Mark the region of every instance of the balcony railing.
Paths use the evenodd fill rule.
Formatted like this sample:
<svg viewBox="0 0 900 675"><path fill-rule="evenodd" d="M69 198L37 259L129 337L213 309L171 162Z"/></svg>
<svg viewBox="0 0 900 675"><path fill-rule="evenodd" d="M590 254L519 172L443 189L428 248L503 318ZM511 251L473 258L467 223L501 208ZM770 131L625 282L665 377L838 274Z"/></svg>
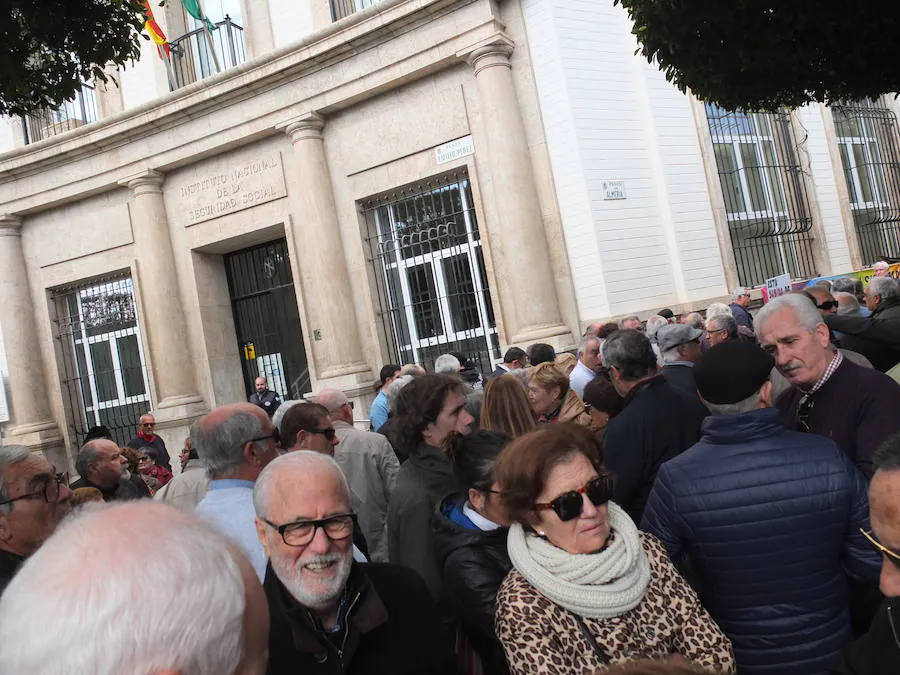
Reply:
<svg viewBox="0 0 900 675"><path fill-rule="evenodd" d="M381 0L329 0L330 4L333 21L337 21L364 9L377 4Z"/></svg>
<svg viewBox="0 0 900 675"><path fill-rule="evenodd" d="M75 96L58 108L41 110L21 118L24 144L30 144L69 131L98 120L97 108L94 90L91 85L83 84L80 90L76 92Z"/></svg>
<svg viewBox="0 0 900 675"><path fill-rule="evenodd" d="M182 87L242 63L246 60L243 32L243 28L235 23L226 15L224 20L216 23L216 30L208 31L204 28L195 29L170 42L171 54L170 86L174 89Z"/></svg>

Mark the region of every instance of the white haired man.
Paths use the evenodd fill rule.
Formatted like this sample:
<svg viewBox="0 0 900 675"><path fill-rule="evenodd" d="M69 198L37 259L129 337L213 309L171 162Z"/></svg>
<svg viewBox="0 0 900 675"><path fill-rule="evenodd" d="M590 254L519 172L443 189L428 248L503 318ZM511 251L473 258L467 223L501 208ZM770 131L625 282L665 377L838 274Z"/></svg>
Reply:
<svg viewBox="0 0 900 675"><path fill-rule="evenodd" d="M329 455L307 451L299 451L280 456L261 473L254 490L257 533L270 561L264 584L269 603L271 626L268 675L314 675L332 673L376 675L391 673L455 673L448 646L444 642L437 610L422 579L412 570L394 565L354 563L351 544L356 514L352 512L350 490L341 469Z"/></svg>
<svg viewBox="0 0 900 675"><path fill-rule="evenodd" d="M34 554L51 534L68 511L71 494L64 474L59 474L41 454L31 452L22 445L0 446L0 594L26 558Z"/></svg>
<svg viewBox="0 0 900 675"><path fill-rule="evenodd" d="M900 386L890 378L875 370L862 367L848 360L831 344L829 330L812 300L803 294L788 294L774 299L764 306L757 318L761 346L775 358L777 368L793 386L779 396L775 403L786 429L819 434L831 438L868 478L872 475L872 453L887 438L900 430Z"/></svg>
<svg viewBox="0 0 900 675"><path fill-rule="evenodd" d="M586 334L583 338L578 350L578 359L576 364L569 376L570 388L583 398L585 386L596 377L603 367L600 352L603 340L593 334Z"/></svg>
<svg viewBox="0 0 900 675"><path fill-rule="evenodd" d="M156 453L157 464L171 471L172 469L170 455L162 438L155 433L157 425L155 417L152 413L146 413L140 417L137 429L137 435L128 442L127 446L139 451L148 446L154 449Z"/></svg>
<svg viewBox="0 0 900 675"><path fill-rule="evenodd" d="M873 266L873 277L875 278L888 277L890 272L890 267L888 263L884 261L877 261Z"/></svg>
<svg viewBox="0 0 900 675"><path fill-rule="evenodd" d="M353 427L353 409L345 394L340 390L329 388L317 394L315 401L327 410L340 443L334 449L334 457L347 479L353 494L362 506L358 511L359 524L368 546L370 558L373 562L388 562L387 521L387 511L390 497L395 487L400 465L396 455L386 437L378 433L362 431Z"/></svg>
<svg viewBox="0 0 900 675"><path fill-rule="evenodd" d="M751 301L751 295L748 288L742 287L736 287L732 292L732 300L729 307L735 319L739 326L744 326L751 331L755 330L753 319L747 308Z"/></svg>
<svg viewBox="0 0 900 675"><path fill-rule="evenodd" d="M683 324L673 324L659 328L657 334L657 342L662 353L664 364L661 373L669 384L692 396L697 396L697 389L693 372L694 363L698 361L701 355L700 339L703 335L703 330Z"/></svg>
<svg viewBox="0 0 900 675"><path fill-rule="evenodd" d="M264 593L247 560L232 544L199 519L176 508L148 501L87 508L69 518L38 552L28 560L0 600L0 670L4 673L95 675L264 675L269 624Z"/></svg>

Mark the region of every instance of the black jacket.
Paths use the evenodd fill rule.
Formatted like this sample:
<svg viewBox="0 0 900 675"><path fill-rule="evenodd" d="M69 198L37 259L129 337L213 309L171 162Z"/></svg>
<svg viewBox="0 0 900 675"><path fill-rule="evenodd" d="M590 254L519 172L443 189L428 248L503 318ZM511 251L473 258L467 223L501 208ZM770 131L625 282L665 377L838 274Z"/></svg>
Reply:
<svg viewBox="0 0 900 675"><path fill-rule="evenodd" d="M616 475L615 502L625 509L636 523L640 523L644 508L660 465L684 451L699 440L702 421L709 413L697 396L691 396L669 385L663 376L656 376L634 388L624 400L624 409L609 422L603 440L605 466Z"/></svg>
<svg viewBox="0 0 900 675"><path fill-rule="evenodd" d="M693 396L698 396L697 388L694 375L693 367L682 363L676 364L669 364L663 367L660 372L665 378L669 385Z"/></svg>
<svg viewBox="0 0 900 675"><path fill-rule="evenodd" d="M438 504L432 519L435 550L442 575L442 596L444 605L461 624L482 661L485 675L504 675L509 672L502 646L495 635L495 608L497 591L512 566L507 549L507 527L491 531L467 529L447 516L465 497L459 494L447 497Z"/></svg>
<svg viewBox="0 0 900 675"><path fill-rule="evenodd" d="M254 392L249 398L249 402L259 407L264 410L270 418L283 402L277 393L270 390L266 390L261 394Z"/></svg>
<svg viewBox="0 0 900 675"><path fill-rule="evenodd" d="M269 565L264 582L271 623L267 675L450 675L455 670L450 646L445 643L436 609L422 580L413 572L395 565L354 563L347 585L347 609L341 620L342 629L334 634L325 633L315 618L288 593Z"/></svg>
<svg viewBox="0 0 900 675"><path fill-rule="evenodd" d="M898 601L894 599L885 602L876 616L868 633L846 647L839 665L832 671L832 675L897 675L900 671L900 608L896 607Z"/></svg>
<svg viewBox="0 0 900 675"><path fill-rule="evenodd" d="M871 361L874 368L882 372L889 370L900 361L900 334L894 339L890 339L890 332L882 337L880 329L885 328L889 331L895 326L900 327L900 305L889 302L884 302L875 309L870 317L831 315L826 315L824 321L829 328L840 333L839 342L842 347L860 353Z"/></svg>
<svg viewBox="0 0 900 675"><path fill-rule="evenodd" d="M149 491L144 483L144 488L145 492L142 492L136 483L130 479L121 478L116 488L112 490L107 490L90 482L86 477L81 477L69 486L71 490L81 488L90 487L98 489L101 493L105 502L121 501L125 501L149 497ZM138 476L138 480L143 481Z"/></svg>
<svg viewBox="0 0 900 675"><path fill-rule="evenodd" d="M738 326L744 326L752 331L754 328L752 316L742 305L732 302L729 307Z"/></svg>
<svg viewBox="0 0 900 675"><path fill-rule="evenodd" d="M6 587L15 575L24 561L23 557L17 555L7 551L0 550L0 594L2 594Z"/></svg>

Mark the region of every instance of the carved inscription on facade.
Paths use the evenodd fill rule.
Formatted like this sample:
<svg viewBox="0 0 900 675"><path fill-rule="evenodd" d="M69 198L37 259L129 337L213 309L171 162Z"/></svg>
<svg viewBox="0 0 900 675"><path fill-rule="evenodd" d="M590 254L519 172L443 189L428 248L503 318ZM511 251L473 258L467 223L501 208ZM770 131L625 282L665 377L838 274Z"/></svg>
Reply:
<svg viewBox="0 0 900 675"><path fill-rule="evenodd" d="M186 216L186 225L192 225L286 196L286 192L282 160L280 152L269 156L241 161L234 165L185 184L179 188L178 196L184 205Z"/></svg>

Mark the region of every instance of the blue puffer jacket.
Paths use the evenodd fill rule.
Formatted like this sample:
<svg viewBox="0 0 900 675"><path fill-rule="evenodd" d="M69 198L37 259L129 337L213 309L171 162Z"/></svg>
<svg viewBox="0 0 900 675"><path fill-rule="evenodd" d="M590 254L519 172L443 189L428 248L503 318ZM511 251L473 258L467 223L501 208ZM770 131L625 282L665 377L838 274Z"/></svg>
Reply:
<svg viewBox="0 0 900 675"><path fill-rule="evenodd" d="M641 528L661 539L675 563L688 557L699 578L701 601L733 643L739 673L755 675L808 675L826 672L851 636L848 574L860 580L877 580L881 561L858 531L869 528L866 480L833 442L820 436L786 431L779 425L776 409L765 409L734 416L706 418L699 443L662 465L645 510Z"/></svg>

